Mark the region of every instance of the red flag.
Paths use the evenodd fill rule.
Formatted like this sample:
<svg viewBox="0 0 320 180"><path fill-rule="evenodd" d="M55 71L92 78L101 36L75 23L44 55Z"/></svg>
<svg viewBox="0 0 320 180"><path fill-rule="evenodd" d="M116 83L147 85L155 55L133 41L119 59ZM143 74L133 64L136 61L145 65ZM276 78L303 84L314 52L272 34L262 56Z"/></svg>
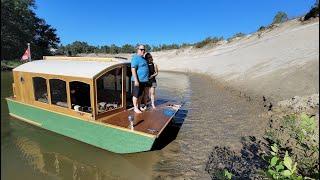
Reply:
<svg viewBox="0 0 320 180"><path fill-rule="evenodd" d="M25 52L21 58L21 61L25 61L29 59L30 56L29 49L28 47Z"/></svg>

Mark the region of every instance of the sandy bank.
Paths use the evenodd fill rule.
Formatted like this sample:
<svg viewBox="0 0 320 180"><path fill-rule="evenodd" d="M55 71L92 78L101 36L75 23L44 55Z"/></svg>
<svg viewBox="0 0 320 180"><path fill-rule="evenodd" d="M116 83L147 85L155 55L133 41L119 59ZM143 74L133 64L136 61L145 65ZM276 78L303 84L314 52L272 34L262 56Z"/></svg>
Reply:
<svg viewBox="0 0 320 180"><path fill-rule="evenodd" d="M270 98L275 101L279 101L285 99L295 96L301 96L319 93L319 18L308 23L303 24L297 20L292 20L287 22L272 30L268 30L262 33L259 38L257 33L255 33L229 43L224 42L217 46L213 47L206 47L201 49L189 48L157 52L152 53L156 62L159 66L160 70L203 73L209 75L214 79L221 81L230 87L260 98L263 96Z"/></svg>

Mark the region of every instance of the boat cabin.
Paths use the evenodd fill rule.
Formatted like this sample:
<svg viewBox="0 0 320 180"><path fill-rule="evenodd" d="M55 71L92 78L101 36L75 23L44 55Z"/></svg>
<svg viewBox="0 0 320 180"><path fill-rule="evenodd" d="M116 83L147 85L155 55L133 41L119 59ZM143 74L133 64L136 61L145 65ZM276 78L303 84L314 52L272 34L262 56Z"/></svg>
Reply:
<svg viewBox="0 0 320 180"><path fill-rule="evenodd" d="M105 116L119 112L132 107L131 97L131 76L130 61L126 60L113 59L109 58L102 61L76 60L38 60L29 62L19 66L13 70L13 76L14 80L13 87L13 95L17 101L32 105L49 110L78 117L83 119L97 121Z"/></svg>

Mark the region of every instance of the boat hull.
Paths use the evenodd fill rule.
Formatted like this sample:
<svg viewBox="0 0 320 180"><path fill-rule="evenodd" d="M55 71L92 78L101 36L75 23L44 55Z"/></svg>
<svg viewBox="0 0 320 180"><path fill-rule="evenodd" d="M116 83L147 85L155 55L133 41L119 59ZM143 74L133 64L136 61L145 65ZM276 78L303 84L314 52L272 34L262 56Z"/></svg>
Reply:
<svg viewBox="0 0 320 180"><path fill-rule="evenodd" d="M31 124L57 133L80 141L115 153L132 153L146 151L150 150L156 138L155 137L137 133L126 129L113 127L102 123L84 120L74 117L58 113L34 106L19 102L9 98L7 98L7 102L9 110L10 115L16 118Z"/></svg>

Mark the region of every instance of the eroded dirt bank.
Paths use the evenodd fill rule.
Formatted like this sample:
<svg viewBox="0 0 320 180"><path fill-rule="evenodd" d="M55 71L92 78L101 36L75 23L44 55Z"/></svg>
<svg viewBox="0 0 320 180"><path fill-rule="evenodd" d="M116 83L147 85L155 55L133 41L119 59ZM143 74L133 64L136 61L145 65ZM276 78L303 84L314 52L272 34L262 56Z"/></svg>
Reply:
<svg viewBox="0 0 320 180"><path fill-rule="evenodd" d="M230 87L230 89L237 90L249 96L262 99L263 96L274 103L296 96L304 96L319 93L319 19L303 24L296 19L280 25L274 29L261 32L259 37L257 32L231 42L222 42L216 46L199 49L193 48L189 48L159 52L153 52L155 62L158 63L160 70L165 70L185 72L194 72L208 75L214 79L223 82L226 87Z"/></svg>

